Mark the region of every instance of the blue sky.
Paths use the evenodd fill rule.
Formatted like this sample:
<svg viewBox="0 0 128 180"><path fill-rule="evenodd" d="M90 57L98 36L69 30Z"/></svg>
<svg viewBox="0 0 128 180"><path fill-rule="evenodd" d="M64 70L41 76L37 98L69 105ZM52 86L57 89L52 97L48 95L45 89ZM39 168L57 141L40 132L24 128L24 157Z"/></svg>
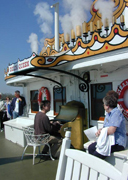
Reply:
<svg viewBox="0 0 128 180"><path fill-rule="evenodd" d="M60 16L64 16L69 10L69 8L64 8L63 0L49 0L45 1L37 0L1 0L0 3L0 92L5 93L13 93L15 89L20 89L18 88L14 88L6 85L5 81L4 80L4 69L6 69L9 63L15 63L18 59L22 60L25 58L29 57L32 53L31 47L29 42L28 44L28 40L31 33L37 34L39 43L38 48L38 54L41 50L41 44L40 40L43 38L49 37L53 37L54 35L54 7L53 9L49 8L49 15L51 12L51 20L53 15L53 20L49 25L51 29L51 34L43 33L41 28L42 22L43 24L43 19L39 18L39 14L34 13L35 9L38 4L43 2L48 3L49 7L53 4L57 2L59 2L59 12ZM59 32L63 34L63 31L60 24ZM90 0L81 0L82 3L82 1L86 1L90 2ZM74 0L64 0L70 2ZM45 22L48 18L44 19Z"/></svg>

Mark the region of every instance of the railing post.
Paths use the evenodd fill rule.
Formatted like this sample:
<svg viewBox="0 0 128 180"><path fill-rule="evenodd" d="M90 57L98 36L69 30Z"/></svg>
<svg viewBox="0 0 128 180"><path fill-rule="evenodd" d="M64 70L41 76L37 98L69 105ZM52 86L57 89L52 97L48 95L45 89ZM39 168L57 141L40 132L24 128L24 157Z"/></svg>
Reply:
<svg viewBox="0 0 128 180"><path fill-rule="evenodd" d="M71 144L70 135L71 137L71 132L70 131L66 131L65 135L65 139L64 137L62 144L61 151L59 159L58 168L57 169L56 180L63 180L64 178L66 166L67 160L67 156L66 158L65 153L66 149L69 149Z"/></svg>

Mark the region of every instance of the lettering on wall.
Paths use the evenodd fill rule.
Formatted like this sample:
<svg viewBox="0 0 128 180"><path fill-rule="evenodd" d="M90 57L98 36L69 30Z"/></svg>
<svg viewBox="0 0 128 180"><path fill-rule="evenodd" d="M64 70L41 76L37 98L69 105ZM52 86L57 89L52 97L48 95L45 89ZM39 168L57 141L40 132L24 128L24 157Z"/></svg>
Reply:
<svg viewBox="0 0 128 180"><path fill-rule="evenodd" d="M9 72L12 72L17 71L23 69L27 67L29 67L29 61L25 61L27 62L22 62L21 64L21 62L17 64L13 65L9 67Z"/></svg>
<svg viewBox="0 0 128 180"><path fill-rule="evenodd" d="M21 63L19 65L19 70L29 66L29 61Z"/></svg>

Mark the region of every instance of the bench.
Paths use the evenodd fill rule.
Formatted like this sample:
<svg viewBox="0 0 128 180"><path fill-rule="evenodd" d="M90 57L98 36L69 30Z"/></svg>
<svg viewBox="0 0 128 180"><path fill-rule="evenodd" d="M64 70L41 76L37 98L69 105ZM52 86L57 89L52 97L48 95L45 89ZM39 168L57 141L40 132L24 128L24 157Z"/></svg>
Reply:
<svg viewBox="0 0 128 180"><path fill-rule="evenodd" d="M31 119L27 117L18 117L18 118L10 120L4 122L5 134L5 138L13 142L14 143L16 143L23 147L27 146L26 145L26 141L23 131L22 127L33 127L34 125L34 120Z"/></svg>
<svg viewBox="0 0 128 180"><path fill-rule="evenodd" d="M114 166L120 171L122 172L123 164L126 160L127 158L128 160L128 135L126 134L127 141L125 150L117 152L112 153L111 156L108 157L104 160L106 161L113 165ZM86 150L87 154L88 152L88 148L90 144L94 142L95 141L89 141L87 142L83 145L85 150ZM102 128L100 127L99 126L99 122L98 124L98 128Z"/></svg>
<svg viewBox="0 0 128 180"><path fill-rule="evenodd" d="M126 147L126 149L122 151L112 153L111 156L108 157L104 160L110 163L111 164L120 171L122 172L123 164L128 158L128 147ZM88 148L90 144L94 142L95 141L88 141L88 142L84 144L84 148L88 154Z"/></svg>
<svg viewBox="0 0 128 180"><path fill-rule="evenodd" d="M128 162L123 163L123 168L122 173L113 166L107 162L94 156L82 151L74 149L70 149L71 142L70 138L71 134L69 131L67 131L64 139L63 140L60 156L59 160L58 167L56 175L56 180L106 180L110 179L117 180L127 180L128 176Z"/></svg>

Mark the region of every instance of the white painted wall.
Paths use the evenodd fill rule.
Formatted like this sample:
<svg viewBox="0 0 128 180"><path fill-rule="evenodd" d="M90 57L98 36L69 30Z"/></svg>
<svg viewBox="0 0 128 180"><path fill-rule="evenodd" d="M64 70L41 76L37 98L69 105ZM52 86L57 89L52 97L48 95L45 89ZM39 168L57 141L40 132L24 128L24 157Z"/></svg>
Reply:
<svg viewBox="0 0 128 180"><path fill-rule="evenodd" d="M87 93L81 92L79 89L79 85L80 81L76 78L72 76L64 75L53 75L52 79L53 79L59 82L64 86L62 87L66 87L66 102L68 102L74 100L81 101L85 106L86 109L88 106L88 98ZM34 118L35 114L33 113L31 113L30 96L30 91L33 90L38 90L43 86L47 87L50 93L51 97L51 109L48 113L47 115L51 118L55 117L54 116L53 101L53 87L58 84L46 80L40 79L35 79L35 81L33 82L27 83L27 86L23 88L23 94L26 99L27 107L28 116L31 118ZM72 73L74 73L78 75L78 71L76 71Z"/></svg>
<svg viewBox="0 0 128 180"><path fill-rule="evenodd" d="M92 84L103 83L112 82L112 89L116 91L119 84L120 86L121 82L127 79L128 79L128 69L124 67L123 69L120 69L116 71L114 71L110 73L103 73L100 71L94 71L90 72L91 76L90 74L92 80L91 83ZM91 124L94 125L96 125L96 121L91 120ZM101 75L108 75L108 77L101 77ZM128 130L128 125L127 127L127 132ZM90 97L90 102L91 102L91 98ZM90 104L90 109L91 107L91 103ZM127 121L126 123L128 124ZM90 113L91 115L91 112Z"/></svg>
<svg viewBox="0 0 128 180"><path fill-rule="evenodd" d="M48 75L49 78L51 76L51 78L59 82L65 87L66 87L66 102L68 102L74 100L80 101L86 106L84 107L88 109L89 104L88 103L88 93L84 92L81 92L79 89L79 85L82 81L72 76L66 75L64 74L62 75L54 73L51 75ZM96 70L94 71L90 71L90 76L91 80L90 84L103 83L112 82L112 89L116 91L119 84L123 81L128 78L128 72L127 68L123 67L124 68L111 72L107 73L103 73L103 71L109 71L110 71L108 67L107 70L105 70L105 66L104 65L103 69ZM43 86L47 87L49 89L51 96L51 109L49 113L48 111L48 115L51 119L54 118L53 99L53 88L56 84L52 82L45 80L36 78L34 82L31 82L27 83L26 87L23 88L23 93L26 99L28 116L31 118L34 118L35 114L31 113L30 100L30 91L33 90L38 90ZM77 75L79 75L82 77L84 70L84 69L78 69L80 70L75 70L71 72L74 73ZM101 75L109 75L106 77L101 77ZM89 97L90 101L89 100L91 108L91 97ZM91 94L91 92L89 89L89 94ZM97 125L95 124L91 123L94 125ZM87 70L87 69L85 70L86 72Z"/></svg>

